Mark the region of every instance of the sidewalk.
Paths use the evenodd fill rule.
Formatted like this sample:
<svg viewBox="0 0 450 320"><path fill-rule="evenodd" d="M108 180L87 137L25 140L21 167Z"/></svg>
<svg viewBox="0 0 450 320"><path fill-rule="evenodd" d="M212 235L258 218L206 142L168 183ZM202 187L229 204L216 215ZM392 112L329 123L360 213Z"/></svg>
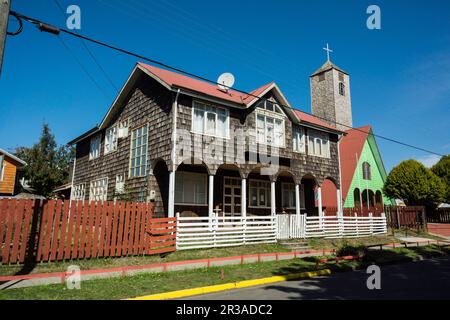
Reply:
<svg viewBox="0 0 450 320"><path fill-rule="evenodd" d="M322 256L328 254L334 255L336 250L309 250L293 252L284 252L270 253L252 254L219 258L215 258L159 263L147 265L112 268L108 269L82 270L80 275L81 281L106 278L135 275L139 273L164 272L176 271L233 265L245 264L259 262L275 261L318 256ZM34 286L65 283L67 278L72 274L65 272L58 272L56 273L46 273L25 275L7 276L0 276L0 290ZM73 264L76 265L76 260Z"/></svg>

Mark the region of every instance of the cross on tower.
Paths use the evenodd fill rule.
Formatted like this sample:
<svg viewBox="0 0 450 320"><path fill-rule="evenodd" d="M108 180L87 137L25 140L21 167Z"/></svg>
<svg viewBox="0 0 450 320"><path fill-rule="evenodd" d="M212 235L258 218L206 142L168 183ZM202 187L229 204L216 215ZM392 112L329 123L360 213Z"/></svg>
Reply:
<svg viewBox="0 0 450 320"><path fill-rule="evenodd" d="M334 51L330 49L328 44L327 42L326 46L327 47L322 49L325 50L327 53L327 61L330 61L330 52L332 52Z"/></svg>

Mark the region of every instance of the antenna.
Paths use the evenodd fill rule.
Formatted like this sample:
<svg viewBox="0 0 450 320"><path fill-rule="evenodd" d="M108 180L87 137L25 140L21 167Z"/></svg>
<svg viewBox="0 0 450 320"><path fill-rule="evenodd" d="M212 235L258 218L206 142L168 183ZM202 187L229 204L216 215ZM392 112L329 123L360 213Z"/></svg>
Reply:
<svg viewBox="0 0 450 320"><path fill-rule="evenodd" d="M229 88L230 88L234 85L235 81L233 74L229 73L224 73L220 75L217 81L219 90L226 92L227 92Z"/></svg>

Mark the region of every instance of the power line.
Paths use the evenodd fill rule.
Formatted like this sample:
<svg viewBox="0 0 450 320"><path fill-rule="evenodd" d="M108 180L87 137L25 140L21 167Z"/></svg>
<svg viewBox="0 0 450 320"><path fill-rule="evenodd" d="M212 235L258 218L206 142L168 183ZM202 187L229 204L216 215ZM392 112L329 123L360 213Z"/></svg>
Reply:
<svg viewBox="0 0 450 320"><path fill-rule="evenodd" d="M10 13L35 25L42 31L49 32L58 35L62 32L87 41L92 42L97 44L122 53L128 55L141 59L160 66L177 72L189 76L212 84L219 85L217 82L195 74L147 57L95 39L69 31L63 28L59 28L34 18L29 17L13 11L10 12ZM302 111L306 114L318 119L329 122L351 129L388 141L428 153L437 155L442 157L443 155L436 152L406 143L387 137L365 131L359 128L354 128L351 126L344 124L306 112ZM246 91L235 88L224 86L237 92L242 93L255 98L261 101L268 101L268 100ZM280 105L285 108L295 110L294 108L284 105Z"/></svg>
<svg viewBox="0 0 450 320"><path fill-rule="evenodd" d="M105 97L106 99L110 99L109 98L107 94L94 78L84 66L81 61L80 61L76 55L64 41L61 37L58 37L58 38L63 46L73 58L75 61L94 84L102 93Z"/></svg>
<svg viewBox="0 0 450 320"><path fill-rule="evenodd" d="M114 83L105 70L98 61L93 53L85 43L84 40L80 39L80 41L94 62L101 71L106 79L117 93L119 92L118 88L116 87ZM54 2L64 16L66 15L62 6L58 0L54 0Z"/></svg>

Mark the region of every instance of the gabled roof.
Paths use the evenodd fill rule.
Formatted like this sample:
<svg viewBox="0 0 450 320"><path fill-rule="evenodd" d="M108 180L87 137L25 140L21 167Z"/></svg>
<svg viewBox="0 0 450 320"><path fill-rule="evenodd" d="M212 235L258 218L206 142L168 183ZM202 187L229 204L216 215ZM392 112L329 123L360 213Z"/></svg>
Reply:
<svg viewBox="0 0 450 320"><path fill-rule="evenodd" d="M348 73L337 66L329 60L327 60L322 66L313 73L310 77L312 77L318 74L322 73L331 69L335 69L339 71L348 75Z"/></svg>
<svg viewBox="0 0 450 320"><path fill-rule="evenodd" d="M138 62L99 126L96 127L69 142L69 145L74 144L86 138L107 127L113 117L118 111L125 101L126 97L135 84L138 79L143 75L149 76L158 82L167 89L175 92L179 91L183 94L198 97L216 102L232 107L244 109L250 107L266 94L271 91L282 106L287 115L291 120L313 125L319 129L325 129L335 132L342 132L324 122L317 119L298 110L293 109L275 82L268 83L252 91L248 94L232 89L225 91L220 90L216 84L190 77L186 75Z"/></svg>
<svg viewBox="0 0 450 320"><path fill-rule="evenodd" d="M304 112L297 109L294 109L293 111L300 123L305 123L310 124L316 127L326 128L332 131L342 133L344 132L331 125L321 120L314 116Z"/></svg>
<svg viewBox="0 0 450 320"><path fill-rule="evenodd" d="M27 163L19 158L8 152L0 148L0 155L3 155L9 158L22 165L23 166L25 166Z"/></svg>
<svg viewBox="0 0 450 320"><path fill-rule="evenodd" d="M369 125L358 128L352 129L346 131L347 135L341 139L340 144L340 153L341 171L342 193L343 199L346 199L360 156L362 152L365 142L371 132L372 134L372 129L370 125Z"/></svg>

